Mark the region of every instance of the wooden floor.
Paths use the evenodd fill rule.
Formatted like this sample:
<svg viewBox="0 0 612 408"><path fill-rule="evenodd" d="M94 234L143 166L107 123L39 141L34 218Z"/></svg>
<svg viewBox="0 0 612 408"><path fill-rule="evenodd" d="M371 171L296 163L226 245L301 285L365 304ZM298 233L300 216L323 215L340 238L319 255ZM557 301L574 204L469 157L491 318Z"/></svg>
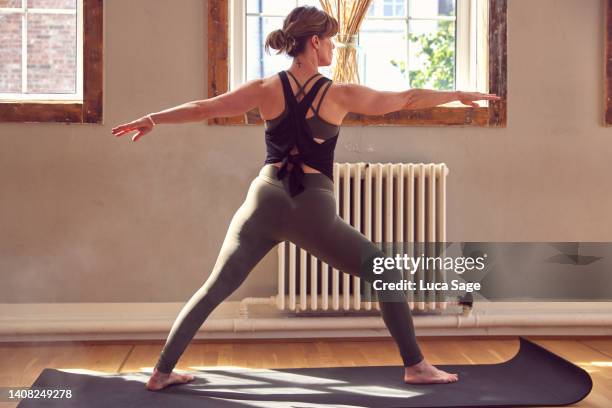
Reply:
<svg viewBox="0 0 612 408"><path fill-rule="evenodd" d="M194 340L182 356L176 369L187 370L201 366L229 365L256 368L288 368L329 366L402 365L395 343L391 340L369 339L348 340L336 339L289 340L291 341L252 340L246 341ZM0 343L0 386L30 386L44 368L78 368L113 373L121 373L152 369L164 342L116 342L75 342L14 344ZM593 390L587 398L573 407L612 408L612 337L585 337L577 338L525 336L529 339L583 368L589 372L594 382ZM419 337L419 343L426 358L433 364L487 364L503 362L514 356L518 352L519 342L518 337L439 337L433 338ZM15 407L15 403L0 403L0 407Z"/></svg>

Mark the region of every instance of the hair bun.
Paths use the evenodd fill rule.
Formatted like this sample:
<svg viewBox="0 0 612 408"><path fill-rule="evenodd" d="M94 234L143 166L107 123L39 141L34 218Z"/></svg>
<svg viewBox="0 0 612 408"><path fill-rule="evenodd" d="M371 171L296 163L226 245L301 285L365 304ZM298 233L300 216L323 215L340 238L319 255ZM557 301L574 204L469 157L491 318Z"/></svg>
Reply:
<svg viewBox="0 0 612 408"><path fill-rule="evenodd" d="M295 38L282 29L278 30L280 31L286 44L294 44L295 42Z"/></svg>

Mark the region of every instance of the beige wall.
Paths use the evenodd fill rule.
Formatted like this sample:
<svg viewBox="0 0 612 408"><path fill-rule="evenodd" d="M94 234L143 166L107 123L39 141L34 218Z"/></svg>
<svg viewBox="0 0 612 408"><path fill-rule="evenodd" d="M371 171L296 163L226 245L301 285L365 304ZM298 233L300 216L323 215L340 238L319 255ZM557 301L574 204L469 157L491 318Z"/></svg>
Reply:
<svg viewBox="0 0 612 408"><path fill-rule="evenodd" d="M206 39L205 2L198 0L110 0L105 2L105 84L104 125L0 124L0 302L170 302L186 300L206 279L215 261L228 224L265 157L262 126L217 127L201 124L163 125L134 144L127 136L117 139L110 132L112 127L145 114L206 96ZM508 125L506 129L390 127L344 127L337 145L336 161L405 161L444 162L449 166L448 241L611 241L612 195L610 179L612 144L610 131L602 126L603 82L603 0L509 0L508 84L509 88ZM275 250L267 255L229 300L275 293Z"/></svg>

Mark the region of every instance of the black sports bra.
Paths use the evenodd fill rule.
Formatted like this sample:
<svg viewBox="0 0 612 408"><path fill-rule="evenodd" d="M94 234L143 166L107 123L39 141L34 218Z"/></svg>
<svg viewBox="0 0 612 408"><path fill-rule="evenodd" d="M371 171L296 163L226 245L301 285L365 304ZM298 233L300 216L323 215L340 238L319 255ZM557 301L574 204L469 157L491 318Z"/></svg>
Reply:
<svg viewBox="0 0 612 408"><path fill-rule="evenodd" d="M315 115L306 118L307 123L314 137L316 138L325 140L334 136L338 133L340 126L329 122L322 118L319 113L322 102L329 88L331 87L332 81L330 80L325 86L320 99L316 108L310 107L313 111ZM273 119L264 120L266 129L271 129L277 125L288 113L288 103L285 99L284 111ZM319 74L312 76L302 87L290 71L286 72L291 75L300 88L297 95L304 92L304 88L310 80Z"/></svg>
<svg viewBox="0 0 612 408"><path fill-rule="evenodd" d="M322 77L318 79L301 101L297 101L292 89L285 71L279 71L281 81L288 114L274 127L265 130L265 135L267 155L264 164L283 162L277 174L277 179L282 179L289 173L289 184L291 197L301 193L305 188L302 182L304 174L301 164L303 163L319 171L333 180L333 167L334 151L339 133L339 129L333 137L330 137L320 144L313 139L312 131L305 116L321 86L328 81L332 82L328 78ZM297 145L298 154L289 153ZM293 164L292 170L288 170L289 161Z"/></svg>

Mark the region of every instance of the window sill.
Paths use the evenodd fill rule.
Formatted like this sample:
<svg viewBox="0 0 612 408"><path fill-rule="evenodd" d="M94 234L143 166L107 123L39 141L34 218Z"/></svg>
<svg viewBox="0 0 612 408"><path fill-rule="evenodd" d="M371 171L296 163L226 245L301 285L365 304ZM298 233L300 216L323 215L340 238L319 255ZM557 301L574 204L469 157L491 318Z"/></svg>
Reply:
<svg viewBox="0 0 612 408"><path fill-rule="evenodd" d="M102 124L102 107L92 102L56 101L37 101L35 102L0 102L0 122L37 123L91 123Z"/></svg>
<svg viewBox="0 0 612 408"><path fill-rule="evenodd" d="M414 110L404 110L376 116L359 114L348 112L341 125L356 126L463 126L486 127L505 127L505 120L500 113L505 113L505 101L498 101L486 106L475 108L464 106L453 107L441 106L433 108ZM212 118L208 120L208 125L263 125L263 121L260 116L258 110L254 109L241 116L222 118Z"/></svg>

